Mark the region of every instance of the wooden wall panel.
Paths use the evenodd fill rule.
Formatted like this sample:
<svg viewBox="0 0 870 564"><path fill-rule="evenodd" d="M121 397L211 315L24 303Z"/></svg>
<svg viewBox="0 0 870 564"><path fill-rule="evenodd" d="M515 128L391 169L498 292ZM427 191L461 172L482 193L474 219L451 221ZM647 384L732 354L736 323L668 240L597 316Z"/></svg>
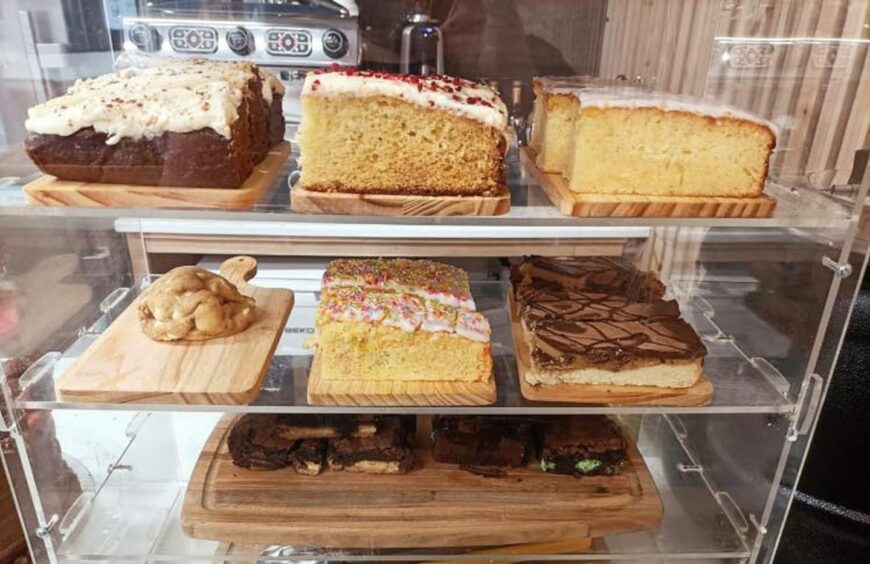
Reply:
<svg viewBox="0 0 870 564"><path fill-rule="evenodd" d="M775 176L804 178L814 185L825 187L831 182L845 182L849 175L855 150L867 146L870 131L870 78L868 74L868 40L870 32L870 0L609 0L603 42L600 75L638 78L659 89L680 93L709 96L768 117L781 127L780 143L770 172Z"/></svg>
<svg viewBox="0 0 870 564"><path fill-rule="evenodd" d="M26 554L27 550L18 515L6 477L2 467L0 467L0 564L12 563L20 556Z"/></svg>

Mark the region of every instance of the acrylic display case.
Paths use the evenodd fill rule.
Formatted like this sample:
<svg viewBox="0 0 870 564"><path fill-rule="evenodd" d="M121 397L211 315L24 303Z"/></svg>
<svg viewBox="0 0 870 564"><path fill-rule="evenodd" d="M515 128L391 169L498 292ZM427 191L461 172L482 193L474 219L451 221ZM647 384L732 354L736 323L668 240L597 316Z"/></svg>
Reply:
<svg viewBox="0 0 870 564"><path fill-rule="evenodd" d="M870 81L866 24L870 3L839 1L543 2L517 1L485 4L485 10L506 10L530 47L525 68L512 68L513 57L494 57L504 75L518 83L512 117L515 131L505 164L511 196L511 212L495 217L392 217L305 215L290 211L290 185L297 179L297 147L263 199L246 211L153 208L41 207L28 202L21 188L38 175L22 147L26 107L62 92L74 79L106 72L125 41L124 18L143 13L145 2L105 2L95 15L85 3L35 2L24 10L0 10L2 58L0 126L0 445L27 541L36 562L612 561L772 562L868 257L866 201L870 175L861 149L870 124L866 103ZM661 500L661 522L651 529L592 538L591 545L551 551L545 546L403 548L307 546L209 540L187 535L181 521L190 478L204 445L223 415L245 413L362 413L524 415L609 414L621 422L645 461ZM552 74L566 68L572 74L623 75L660 89L710 97L764 115L782 129L765 192L778 202L768 218L573 218L559 214L521 161L518 149L525 141L531 74ZM510 261L527 256L621 256L657 273L708 350L703 370L714 388L707 406L531 402L520 393L507 296ZM309 404L305 391L312 356L304 341L312 334L324 264L340 256L436 258L465 268L479 309L490 322L497 397L493 406L334 407ZM242 254L259 258L257 286L293 289L296 301L257 396L248 404L93 401L58 397L54 387L59 378L156 277L177 265L196 264L215 271L223 258ZM362 65L389 64L365 59L389 41L377 4L360 1ZM455 5L444 23L446 38L457 21ZM287 138L294 144L295 126L289 117ZM48 15L62 8L65 19Z"/></svg>

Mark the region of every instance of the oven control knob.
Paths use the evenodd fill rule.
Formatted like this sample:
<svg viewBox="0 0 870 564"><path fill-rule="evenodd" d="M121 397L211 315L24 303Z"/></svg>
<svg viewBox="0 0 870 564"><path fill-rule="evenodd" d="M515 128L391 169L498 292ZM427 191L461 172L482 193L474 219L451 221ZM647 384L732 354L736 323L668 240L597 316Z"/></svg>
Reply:
<svg viewBox="0 0 870 564"><path fill-rule="evenodd" d="M253 35L243 27L237 27L227 32L226 37L227 44L232 51L238 55L250 55L255 49Z"/></svg>
<svg viewBox="0 0 870 564"><path fill-rule="evenodd" d="M128 35L131 42L140 50L148 52L155 52L160 50L161 38L160 34L155 28L143 23L137 23L130 28Z"/></svg>
<svg viewBox="0 0 870 564"><path fill-rule="evenodd" d="M337 59L342 57L349 51L349 42L345 34L338 30L334 29L329 29L323 34L322 43L325 54L331 58Z"/></svg>

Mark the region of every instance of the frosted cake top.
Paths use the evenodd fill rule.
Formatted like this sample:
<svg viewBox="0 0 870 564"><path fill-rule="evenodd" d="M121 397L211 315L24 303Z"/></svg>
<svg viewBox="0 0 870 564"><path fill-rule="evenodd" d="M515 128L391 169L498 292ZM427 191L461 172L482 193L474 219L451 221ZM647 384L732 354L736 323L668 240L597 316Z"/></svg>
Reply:
<svg viewBox="0 0 870 564"><path fill-rule="evenodd" d="M490 342L491 328L485 317L478 312L446 305L409 294L365 290L357 287L334 287L324 289L318 311L318 324L327 319L337 321L353 321L376 324L381 324L410 332L416 331L443 332L479 342Z"/></svg>
<svg viewBox="0 0 870 564"><path fill-rule="evenodd" d="M428 260L390 259L335 259L328 264L322 280L324 288L348 287L410 294L442 304L472 310L476 308L470 292L467 275L462 269L446 264Z"/></svg>
<svg viewBox="0 0 870 564"><path fill-rule="evenodd" d="M454 77L439 75L421 76L362 70L334 66L330 69L309 73L303 85L302 96L347 96L364 97L383 96L399 98L409 103L423 107L436 108L475 120L501 131L507 127L507 109L494 89L486 85Z"/></svg>
<svg viewBox="0 0 870 564"><path fill-rule="evenodd" d="M83 128L92 127L95 131L107 134L107 145L115 144L122 138L152 138L167 132L189 132L209 127L225 138L231 138L231 127L238 117L238 109L249 81L259 72L249 63L212 62L201 59L187 60L162 59L144 67L129 67L91 79L77 80L67 93L29 109L25 126L29 132L41 134L70 135ZM265 99L267 87L262 91ZM270 100L272 88L268 88Z"/></svg>
<svg viewBox="0 0 870 564"><path fill-rule="evenodd" d="M775 124L750 112L710 99L650 90L639 86L624 86L604 85L602 79L583 77L544 77L537 79L547 92L553 94L571 94L579 99L581 107L608 108L658 108L664 111L675 111L691 113L714 118L735 118L759 124L769 129L777 138L779 134L778 128Z"/></svg>

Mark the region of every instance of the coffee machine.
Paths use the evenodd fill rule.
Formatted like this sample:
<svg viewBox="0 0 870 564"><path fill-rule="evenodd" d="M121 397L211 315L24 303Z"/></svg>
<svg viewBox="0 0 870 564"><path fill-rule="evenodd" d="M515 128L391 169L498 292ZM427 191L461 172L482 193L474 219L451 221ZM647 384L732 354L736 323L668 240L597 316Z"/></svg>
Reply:
<svg viewBox="0 0 870 564"><path fill-rule="evenodd" d="M356 3L352 0L260 1L231 2L225 1L170 1L152 0L137 10L136 14L123 17L123 51L131 55L156 55L174 57L199 57L229 61L250 61L271 71L285 85L284 112L289 125L298 124L301 117L299 95L307 72L335 64L358 66L361 58L361 44Z"/></svg>

